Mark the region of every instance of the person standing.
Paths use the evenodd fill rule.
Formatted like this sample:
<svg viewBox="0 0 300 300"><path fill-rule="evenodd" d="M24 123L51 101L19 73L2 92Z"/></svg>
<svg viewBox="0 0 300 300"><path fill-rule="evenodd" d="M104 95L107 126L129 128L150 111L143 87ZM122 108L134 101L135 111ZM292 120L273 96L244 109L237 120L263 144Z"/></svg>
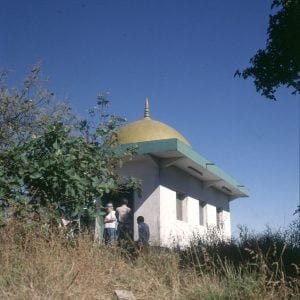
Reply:
<svg viewBox="0 0 300 300"><path fill-rule="evenodd" d="M138 218L137 216L138 230L138 240L137 242L140 247L144 246L148 246L150 236L150 232L149 227L144 221L144 217L143 216L139 216Z"/></svg>
<svg viewBox="0 0 300 300"><path fill-rule="evenodd" d="M106 245L108 244L112 244L116 239L116 221L117 221L114 209L112 203L108 203L106 206L107 214L104 219L104 240Z"/></svg>
<svg viewBox="0 0 300 300"><path fill-rule="evenodd" d="M128 200L125 198L123 198L122 203L122 205L116 209L116 216L118 223L118 240L120 241L124 240L128 240L131 238L132 224L132 212L130 208L128 206Z"/></svg>

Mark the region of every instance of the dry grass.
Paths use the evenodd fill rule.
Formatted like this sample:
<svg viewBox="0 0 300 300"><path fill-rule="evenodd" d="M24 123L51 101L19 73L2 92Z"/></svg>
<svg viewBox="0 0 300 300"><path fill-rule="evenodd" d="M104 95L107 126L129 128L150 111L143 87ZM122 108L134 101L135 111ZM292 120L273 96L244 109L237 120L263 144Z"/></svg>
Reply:
<svg viewBox="0 0 300 300"><path fill-rule="evenodd" d="M284 281L268 286L265 279L256 273L234 267L229 262L223 265L224 271L222 276L213 268L199 274L199 268L182 263L181 254L171 250L155 248L146 253L140 253L133 259L128 258L118 247L107 248L97 245L87 236L80 237L75 245L66 244L64 238L57 233L46 231L42 228L25 228L21 225L11 227L7 226L0 230L0 299L112 299L113 291L117 289L131 290L137 299L279 299L297 298L299 294L299 280L292 288Z"/></svg>

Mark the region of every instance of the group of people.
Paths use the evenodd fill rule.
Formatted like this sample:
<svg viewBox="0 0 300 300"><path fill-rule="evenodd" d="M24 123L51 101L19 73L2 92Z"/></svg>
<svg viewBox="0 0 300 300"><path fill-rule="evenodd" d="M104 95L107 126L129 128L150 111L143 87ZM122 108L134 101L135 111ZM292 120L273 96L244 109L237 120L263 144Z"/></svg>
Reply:
<svg viewBox="0 0 300 300"><path fill-rule="evenodd" d="M132 233L132 212L128 205L128 201L125 197L122 201L122 205L114 210L112 203L108 203L105 208L106 208L107 213L104 219L104 238L105 244L110 244L117 240L120 242L125 241L130 241ZM137 217L138 231L138 237L137 244L140 246L147 246L149 241L150 236L150 232L149 227L145 222L143 216Z"/></svg>

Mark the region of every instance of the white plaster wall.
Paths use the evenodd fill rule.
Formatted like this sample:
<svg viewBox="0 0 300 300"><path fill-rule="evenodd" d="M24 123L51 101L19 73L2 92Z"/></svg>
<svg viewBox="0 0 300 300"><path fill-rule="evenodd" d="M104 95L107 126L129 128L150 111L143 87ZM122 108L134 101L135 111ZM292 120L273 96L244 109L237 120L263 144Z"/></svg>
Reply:
<svg viewBox="0 0 300 300"><path fill-rule="evenodd" d="M178 245L183 246L188 245L189 241L196 235L203 234L205 230L204 226L199 226L199 204L198 200L191 197L187 197L184 201L186 201L186 206L187 220L185 221L177 220L176 213L176 193L175 191L163 186L160 186L160 222L161 226L160 237L161 245L166 246L176 246Z"/></svg>
<svg viewBox="0 0 300 300"><path fill-rule="evenodd" d="M216 227L216 208L223 208L224 233L227 237L231 236L230 216L228 196L212 188L203 188L203 183L199 180L185 172L175 167L171 167L160 170L150 158L145 157L141 160L131 161L127 163L119 170L119 174L123 176L133 176L141 179L142 197L140 198L135 195L134 214L134 220L140 215L144 216L146 222L150 228L150 243L168 246L174 245L174 238L182 245L186 245L193 236L198 234L202 235L206 233L206 228ZM187 218L183 221L176 219L176 191L186 193L185 206ZM199 200L206 203L205 209L206 221L205 227L199 224ZM137 238L137 225L135 221L134 230L136 240Z"/></svg>
<svg viewBox="0 0 300 300"><path fill-rule="evenodd" d="M225 210L229 211L229 207L228 196L221 192L212 188L203 188L203 182L187 173L175 167L170 167L161 170L160 175L160 184L170 188L174 190L181 191L185 193L188 191L188 195L196 199L200 199L205 202L215 206L216 207L221 207Z"/></svg>
<svg viewBox="0 0 300 300"><path fill-rule="evenodd" d="M160 241L161 245L169 245L176 237L177 239L176 232L177 232L176 227L177 227L176 220L176 192L168 189L162 186L159 186L160 194Z"/></svg>
<svg viewBox="0 0 300 300"><path fill-rule="evenodd" d="M141 181L141 185L142 193L141 198L137 195L134 196L134 237L136 241L138 237L138 229L137 225L136 220L138 216L143 216L150 229L150 242L153 244L160 244L160 222L159 218L160 212L160 202L159 179L159 171L155 164L149 159L145 159L141 161L131 161L127 163L119 170L119 175L127 177L131 177L133 176L137 178Z"/></svg>
<svg viewBox="0 0 300 300"><path fill-rule="evenodd" d="M224 227L223 231L224 230L223 234L227 237L230 238L231 236L231 223L230 212L224 211L223 212L223 219Z"/></svg>
<svg viewBox="0 0 300 300"><path fill-rule="evenodd" d="M199 207L199 200L196 199L188 196L186 200L187 200L187 213L188 217L187 218L188 224L193 225L199 225L199 220L200 222L199 215L200 210Z"/></svg>
<svg viewBox="0 0 300 300"><path fill-rule="evenodd" d="M160 170L160 184L171 190L185 193L188 197L188 224L198 224L199 226L195 229L202 235L206 230L201 226L199 224L199 201L202 201L206 203L205 210L205 214L206 228L212 228L217 226L216 212L217 208L222 208L223 212L222 212L224 223L222 234L230 239L231 235L230 212L228 196L221 192L210 187L205 189L203 186L203 182L187 173L175 167L171 167Z"/></svg>
<svg viewBox="0 0 300 300"><path fill-rule="evenodd" d="M217 222L216 217L216 206L212 205L208 203L206 205L206 212L207 216L206 221L206 226L208 227L212 227L216 226Z"/></svg>

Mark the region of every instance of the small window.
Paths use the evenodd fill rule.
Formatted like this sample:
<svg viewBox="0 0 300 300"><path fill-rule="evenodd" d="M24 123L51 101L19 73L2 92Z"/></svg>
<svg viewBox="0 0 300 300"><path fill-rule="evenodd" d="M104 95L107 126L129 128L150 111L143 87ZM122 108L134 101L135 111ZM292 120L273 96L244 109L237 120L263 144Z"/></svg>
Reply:
<svg viewBox="0 0 300 300"><path fill-rule="evenodd" d="M216 222L217 228L221 229L222 230L224 226L223 217L223 209L221 208L217 208L216 213Z"/></svg>
<svg viewBox="0 0 300 300"><path fill-rule="evenodd" d="M176 216L177 220L184 220L184 205L185 195L183 193L177 192L176 195Z"/></svg>
<svg viewBox="0 0 300 300"><path fill-rule="evenodd" d="M205 209L206 203L202 201L199 201L199 223L202 227L203 226L206 224L206 218Z"/></svg>

